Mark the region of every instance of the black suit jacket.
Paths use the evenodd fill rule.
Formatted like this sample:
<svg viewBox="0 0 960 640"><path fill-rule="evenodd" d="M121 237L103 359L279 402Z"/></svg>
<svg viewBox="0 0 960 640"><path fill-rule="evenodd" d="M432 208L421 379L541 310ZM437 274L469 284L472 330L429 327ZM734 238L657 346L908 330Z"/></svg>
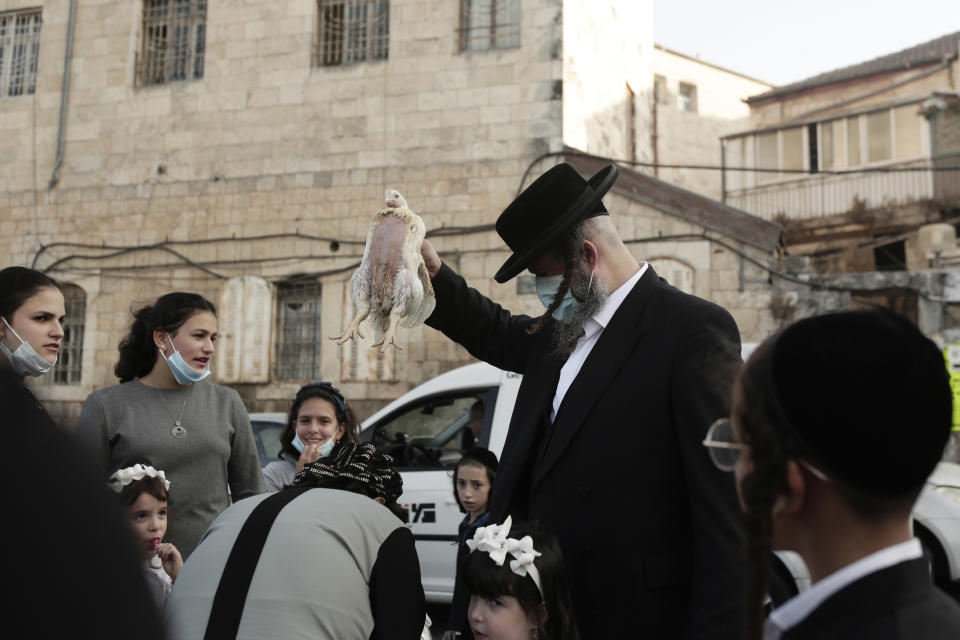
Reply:
<svg viewBox="0 0 960 640"><path fill-rule="evenodd" d="M919 558L900 563L868 575L840 590L822 603L802 621L781 636L781 640L841 640L954 640L960 637L960 606L932 585L926 558Z"/></svg>
<svg viewBox="0 0 960 640"><path fill-rule="evenodd" d="M735 638L740 636L742 587L741 534L733 477L714 468L701 442L712 420L727 414L730 383L739 360L739 334L732 318L724 309L669 286L649 267L614 315L564 397L542 459L541 424L554 395L563 362L550 354L552 322L534 336L526 332L535 319L511 314L466 285L465 281L444 265L433 281L438 303L427 324L442 331L481 360L523 375L491 500L491 516L500 519L508 509L539 521L559 538L565 557L579 625L583 639L623 637L666 638Z"/></svg>
<svg viewBox="0 0 960 640"><path fill-rule="evenodd" d="M7 637L49 637L69 629L70 636L86 638L124 638L134 635L140 640L160 640L165 637L156 608L144 580L142 551L136 547L117 498L106 485L106 479L69 434L58 428L36 399L4 362L0 362L0 430L4 435L7 456L0 468L0 504L5 515L4 542L9 551L4 563L6 581L13 587L4 598Z"/></svg>

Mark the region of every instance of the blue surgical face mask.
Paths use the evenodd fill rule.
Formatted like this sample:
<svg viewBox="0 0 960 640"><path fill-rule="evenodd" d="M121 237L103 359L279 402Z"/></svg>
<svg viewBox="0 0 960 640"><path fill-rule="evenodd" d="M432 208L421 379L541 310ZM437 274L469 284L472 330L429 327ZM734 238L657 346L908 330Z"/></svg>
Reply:
<svg viewBox="0 0 960 640"><path fill-rule="evenodd" d="M292 445L297 451L302 453L305 445L304 444L297 434L295 434L291 443Z"/></svg>
<svg viewBox="0 0 960 640"><path fill-rule="evenodd" d="M336 443L335 438L330 438L320 446L320 457L325 457L331 452ZM297 451L302 453L305 445L299 437L299 436L295 434L291 444Z"/></svg>
<svg viewBox="0 0 960 640"><path fill-rule="evenodd" d="M563 280L563 274L553 276L539 276L535 278L535 286L538 297L545 308L549 308ZM552 317L559 322L567 321L582 305L568 289L561 302L552 313ZM588 292L592 286L593 278L593 271L588 286Z"/></svg>
<svg viewBox="0 0 960 640"><path fill-rule="evenodd" d="M26 376L37 377L49 371L56 362L50 363L36 352L34 348L20 337L5 318L0 317L6 326L21 343L16 349L12 351L0 341L0 350L6 355L15 373L20 376Z"/></svg>
<svg viewBox="0 0 960 640"><path fill-rule="evenodd" d="M212 371L209 367L205 368L202 372L195 369L186 363L174 344L169 334L166 335L174 353L168 358L161 349L160 353L166 362L174 376L178 384L183 385L200 381L210 375Z"/></svg>

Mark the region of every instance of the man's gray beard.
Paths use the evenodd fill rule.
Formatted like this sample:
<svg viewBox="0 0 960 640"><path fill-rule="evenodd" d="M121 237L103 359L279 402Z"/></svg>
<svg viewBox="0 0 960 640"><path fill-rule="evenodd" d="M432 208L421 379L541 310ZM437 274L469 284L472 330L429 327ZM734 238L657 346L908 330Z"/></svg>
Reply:
<svg viewBox="0 0 960 640"><path fill-rule="evenodd" d="M602 308L609 296L609 291L600 281L594 278L591 284L590 273L585 273L579 269L572 274L570 284L570 290L581 303L570 316L563 321L555 320L552 339L553 353L564 361L569 356L584 332L583 328L585 321Z"/></svg>

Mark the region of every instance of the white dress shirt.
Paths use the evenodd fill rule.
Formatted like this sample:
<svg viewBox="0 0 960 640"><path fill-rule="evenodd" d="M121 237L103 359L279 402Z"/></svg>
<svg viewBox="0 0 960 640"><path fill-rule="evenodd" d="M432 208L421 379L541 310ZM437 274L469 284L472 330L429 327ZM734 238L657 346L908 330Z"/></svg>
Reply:
<svg viewBox="0 0 960 640"><path fill-rule="evenodd" d="M922 548L918 539L913 539L884 548L860 559L838 570L812 585L809 589L795 596L773 611L765 622L764 631L764 640L778 640L783 633L799 624L827 599L842 589L867 575L911 559L922 557Z"/></svg>
<svg viewBox="0 0 960 640"><path fill-rule="evenodd" d="M647 269L647 263L643 262L636 273L616 290L610 294L603 306L590 318L586 320L583 327L584 335L580 337L575 347L562 367L550 414L551 423L554 420L567 391L579 373L585 361L591 352L606 327L619 307Z"/></svg>

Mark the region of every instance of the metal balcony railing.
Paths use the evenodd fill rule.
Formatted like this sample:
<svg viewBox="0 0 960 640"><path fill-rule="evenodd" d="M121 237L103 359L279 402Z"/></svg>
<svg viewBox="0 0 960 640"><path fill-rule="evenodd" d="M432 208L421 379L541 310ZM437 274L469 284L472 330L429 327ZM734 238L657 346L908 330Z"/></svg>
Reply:
<svg viewBox="0 0 960 640"><path fill-rule="evenodd" d="M845 213L856 207L868 210L922 201L937 201L950 208L960 206L960 154L934 159L928 159L889 166L853 171L793 174L797 177L740 189L724 189L724 203L766 219L809 219Z"/></svg>

